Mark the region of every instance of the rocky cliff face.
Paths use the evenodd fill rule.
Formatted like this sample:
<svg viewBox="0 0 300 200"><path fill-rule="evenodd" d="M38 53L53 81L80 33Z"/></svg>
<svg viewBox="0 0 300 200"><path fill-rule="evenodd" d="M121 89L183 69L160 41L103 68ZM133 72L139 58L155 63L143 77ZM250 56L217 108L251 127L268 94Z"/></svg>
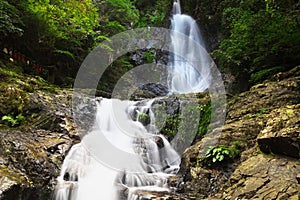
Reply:
<svg viewBox="0 0 300 200"><path fill-rule="evenodd" d="M228 103L228 109L226 123L218 140L218 145L234 146L236 143L240 152L240 156L232 160L213 166L205 166L201 161L204 155L199 154L209 139L205 138L189 148L184 152L182 166L182 175L184 178L183 187L181 192L186 193L193 197L201 199L294 199L299 199L299 182L300 164L299 160L300 144L300 119L299 115L300 97L300 78L299 73L300 67L296 67L290 72L275 75L273 81L269 81L255 86L248 91L237 96L229 98Z"/></svg>

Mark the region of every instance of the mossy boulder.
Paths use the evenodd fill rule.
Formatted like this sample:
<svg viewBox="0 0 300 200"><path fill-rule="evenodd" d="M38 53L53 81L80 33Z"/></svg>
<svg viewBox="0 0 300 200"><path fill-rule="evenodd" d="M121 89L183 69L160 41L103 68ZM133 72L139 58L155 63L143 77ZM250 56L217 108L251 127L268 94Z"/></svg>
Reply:
<svg viewBox="0 0 300 200"><path fill-rule="evenodd" d="M40 77L23 74L21 69L13 63L6 61L0 61L1 68L0 69L0 118L4 117L0 122L0 199L11 200L11 199L20 200L34 199L38 200L51 199L53 189L56 178L59 174L63 160L71 146L79 140L71 110L72 94L72 90L60 90L55 86L48 83ZM14 125L5 122L5 116L10 116L14 118L17 116L22 116L22 122Z"/></svg>

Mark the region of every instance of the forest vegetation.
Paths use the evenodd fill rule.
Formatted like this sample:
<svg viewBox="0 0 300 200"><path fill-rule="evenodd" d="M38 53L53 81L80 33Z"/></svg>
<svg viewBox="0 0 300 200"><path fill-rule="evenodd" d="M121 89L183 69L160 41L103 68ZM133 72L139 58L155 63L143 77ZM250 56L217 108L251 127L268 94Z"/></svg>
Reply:
<svg viewBox="0 0 300 200"><path fill-rule="evenodd" d="M41 66L45 66L45 70L38 75L48 79L47 74L54 68L55 77L51 81L60 86L71 86L82 61L89 52L103 41L116 34L129 29L152 26L169 28L172 2L165 0L148 1L144 0L44 0L40 1L34 0L1 0L0 5L0 46L17 52ZM188 0L182 2L183 12L193 16L200 25L208 50L212 55L221 71L226 71L235 77L235 81L240 87L238 91L242 91L280 71L286 71L299 64L300 40L300 1L287 0L283 1L275 0L252 0L248 1L218 0L211 1L203 0ZM113 64L118 66L108 72L108 80L112 80L136 65L129 54ZM143 62L154 62L152 55L146 54ZM108 82L106 88L101 89L109 91L111 87Z"/></svg>

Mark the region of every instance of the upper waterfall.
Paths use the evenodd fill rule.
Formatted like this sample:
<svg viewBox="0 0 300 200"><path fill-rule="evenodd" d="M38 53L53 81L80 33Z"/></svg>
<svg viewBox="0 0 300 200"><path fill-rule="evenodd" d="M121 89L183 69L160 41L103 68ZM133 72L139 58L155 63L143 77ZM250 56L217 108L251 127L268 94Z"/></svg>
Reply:
<svg viewBox="0 0 300 200"><path fill-rule="evenodd" d="M181 11L180 0L175 0L173 4L173 14L181 14Z"/></svg>
<svg viewBox="0 0 300 200"><path fill-rule="evenodd" d="M201 92L205 90L209 87L211 79L210 70L210 58L206 51L204 47L204 43L198 26L195 20L191 17L187 15L181 13L180 3L179 0L175 0L173 6L173 15L171 21L171 30L173 31L171 34L171 47L170 52L174 52L174 54L170 55L168 66L168 81L169 89L171 93L182 93ZM182 33L187 37L184 42L180 39Z"/></svg>

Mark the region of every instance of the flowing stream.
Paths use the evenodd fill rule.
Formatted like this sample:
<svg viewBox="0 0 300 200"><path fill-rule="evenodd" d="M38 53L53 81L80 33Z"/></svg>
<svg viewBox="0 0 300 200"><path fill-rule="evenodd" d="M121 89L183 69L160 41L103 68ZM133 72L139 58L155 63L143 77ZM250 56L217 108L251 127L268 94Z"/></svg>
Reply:
<svg viewBox="0 0 300 200"><path fill-rule="evenodd" d="M141 194L145 191L171 192L169 185L167 180L178 172L181 160L179 155L164 136L159 134L154 124L155 119L151 109L154 100L150 100L146 102L123 101L116 99L103 99L98 101L94 125L90 132L83 137L80 143L73 146L66 157L63 163L60 176L57 179L57 188L55 192L55 200L116 200L123 199L134 200L141 199ZM173 93L178 93L201 92L208 88L210 81L210 70L207 66L208 60L204 49L203 52L195 52L193 48L194 43L178 44L175 33L171 38L174 55L170 56L169 70L169 90ZM176 32L182 33L202 45L200 33L195 21L190 17L181 13L179 0L175 0L173 8L172 29ZM142 124L139 120L140 116L146 116L150 119L148 124ZM186 58L182 58L176 55L186 55Z"/></svg>

